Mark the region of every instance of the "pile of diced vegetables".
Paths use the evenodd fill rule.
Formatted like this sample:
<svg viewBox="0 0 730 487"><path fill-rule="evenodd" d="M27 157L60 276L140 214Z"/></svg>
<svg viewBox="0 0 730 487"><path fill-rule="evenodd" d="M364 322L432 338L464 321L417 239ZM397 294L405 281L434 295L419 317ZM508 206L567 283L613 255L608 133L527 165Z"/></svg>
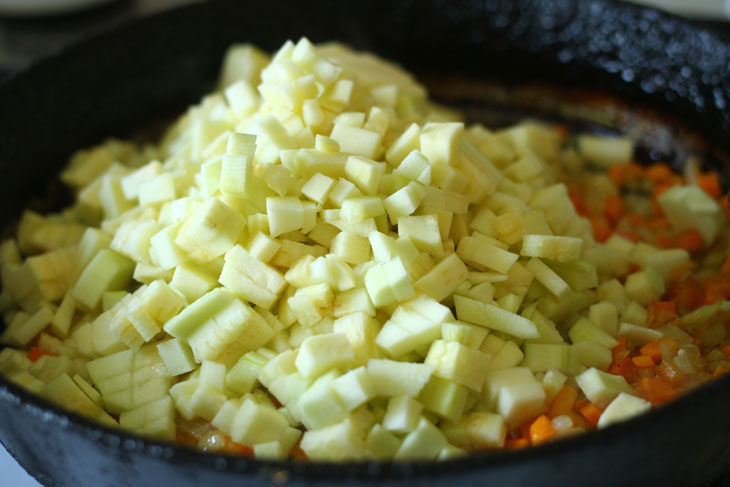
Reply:
<svg viewBox="0 0 730 487"><path fill-rule="evenodd" d="M55 215L24 212L15 236L1 245L3 331L0 370L10 380L69 409L143 435L195 445L206 450L274 458L325 460L364 459L447 459L470 452L533 445L630 418L730 370L730 244L727 201L715 174L702 172L691 162L682 177L660 163L647 167L632 163L633 143L627 138L568 133L564 127L529 122L496 131L460 123L457 115L430 103L422 86L392 64L334 45L315 47L305 39L286 43L271 59L251 45L233 46L226 55L219 89L175 121L159 144L143 146L113 140L74 156L60 178L77 193L75 205Z"/></svg>

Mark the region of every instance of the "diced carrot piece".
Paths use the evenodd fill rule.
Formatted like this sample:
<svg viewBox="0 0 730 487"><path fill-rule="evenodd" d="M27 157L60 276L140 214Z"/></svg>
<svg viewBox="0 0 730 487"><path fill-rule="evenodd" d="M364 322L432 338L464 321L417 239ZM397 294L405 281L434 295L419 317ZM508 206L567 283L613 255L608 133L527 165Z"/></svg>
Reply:
<svg viewBox="0 0 730 487"><path fill-rule="evenodd" d="M722 271L726 273L730 273L730 254L727 259L725 261L722 267Z"/></svg>
<svg viewBox="0 0 730 487"><path fill-rule="evenodd" d="M677 309L679 314L683 315L698 308L704 304L705 300L705 292L703 287L693 278L691 276L672 281L669 286L668 296L676 303Z"/></svg>
<svg viewBox="0 0 730 487"><path fill-rule="evenodd" d="M520 425L520 437L527 439L529 442L530 436L530 434L529 430L531 423L531 421L526 421Z"/></svg>
<svg viewBox="0 0 730 487"><path fill-rule="evenodd" d="M612 362L613 362L617 363L626 358L629 357L630 353L631 353L630 350L624 350L615 354L612 360Z"/></svg>
<svg viewBox="0 0 730 487"><path fill-rule="evenodd" d="M653 368L655 365L654 361L651 357L644 355L632 357L632 361L636 367L641 368Z"/></svg>
<svg viewBox="0 0 730 487"><path fill-rule="evenodd" d="M553 418L562 415L571 410L573 406L578 394L575 388L566 385L562 387L553 400L547 413L548 417Z"/></svg>
<svg viewBox="0 0 730 487"><path fill-rule="evenodd" d="M619 343L617 346L612 349L612 362L617 362L627 357L631 352L627 349L625 336L618 339Z"/></svg>
<svg viewBox="0 0 730 487"><path fill-rule="evenodd" d="M516 438L512 439L505 439L505 447L508 449L519 449L524 448L530 446L529 440L525 438Z"/></svg>
<svg viewBox="0 0 730 487"><path fill-rule="evenodd" d="M720 349L724 355L725 354L728 357L730 357L730 346L722 346Z"/></svg>
<svg viewBox="0 0 730 487"><path fill-rule="evenodd" d="M198 439L191 433L182 429L178 428L176 434L176 442L183 445L194 446L198 446Z"/></svg>
<svg viewBox="0 0 730 487"><path fill-rule="evenodd" d="M572 410L576 411L580 411L578 410L591 402L586 399L578 399L574 402Z"/></svg>
<svg viewBox="0 0 730 487"><path fill-rule="evenodd" d="M612 166L609 170L609 176L617 186L622 186L630 182L643 178L644 172L644 168L640 165L633 163L629 164L621 164Z"/></svg>
<svg viewBox="0 0 730 487"><path fill-rule="evenodd" d="M661 347L659 341L652 341L641 347L640 350L641 355L651 358L654 363L660 363L662 359Z"/></svg>
<svg viewBox="0 0 730 487"><path fill-rule="evenodd" d="M721 301L724 301L725 299L724 295L716 292L709 292L705 294L705 300L703 304L706 305L712 305Z"/></svg>
<svg viewBox="0 0 730 487"><path fill-rule="evenodd" d="M715 370L712 375L713 378L717 378L730 372L730 367L729 367L725 365L720 365Z"/></svg>
<svg viewBox="0 0 730 487"><path fill-rule="evenodd" d="M640 236L636 233L631 231L625 230L616 230L615 233L633 242L637 242L640 240Z"/></svg>
<svg viewBox="0 0 730 487"><path fill-rule="evenodd" d="M709 304L726 299L730 299L730 275L721 273L703 279L702 283L706 296L705 303Z"/></svg>
<svg viewBox="0 0 730 487"><path fill-rule="evenodd" d="M230 437L226 437L226 441L221 450L222 452L231 454L235 455L246 456L253 456L254 452L252 448L233 441Z"/></svg>
<svg viewBox="0 0 730 487"><path fill-rule="evenodd" d="M630 213L626 215L626 220L630 225L632 227L636 227L645 226L646 222L645 216L639 213Z"/></svg>
<svg viewBox="0 0 730 487"><path fill-rule="evenodd" d="M654 244L658 247L665 249L669 249L677 247L675 238L665 233L656 233L654 236Z"/></svg>
<svg viewBox="0 0 730 487"><path fill-rule="evenodd" d="M648 312L648 323L650 327L657 328L665 325L673 321L678 318L676 304L672 301L659 301L650 303L647 310Z"/></svg>
<svg viewBox="0 0 730 487"><path fill-rule="evenodd" d="M668 401L674 398L677 394L676 389L669 383L661 380L649 378L643 378L638 385L638 391L641 396L653 404L660 404Z"/></svg>
<svg viewBox="0 0 730 487"><path fill-rule="evenodd" d="M652 209L651 213L654 218L655 216L655 219L664 219L667 217L666 216L662 207L658 202L654 201L652 201Z"/></svg>
<svg viewBox="0 0 730 487"><path fill-rule="evenodd" d="M37 346L34 346L29 349L28 353L28 357L31 362L35 362L40 359L44 355L54 356L54 354L49 351Z"/></svg>
<svg viewBox="0 0 730 487"><path fill-rule="evenodd" d="M657 198L670 189L675 186L675 184L669 183L659 183L654 186L654 187L652 191L652 198L656 200Z"/></svg>
<svg viewBox="0 0 730 487"><path fill-rule="evenodd" d="M619 196L613 195L606 196L605 205L603 212L604 217L608 220L609 224L615 225L626 212L626 206L623 200Z"/></svg>
<svg viewBox="0 0 730 487"><path fill-rule="evenodd" d="M692 229L684 232L680 234L677 238L677 243L680 248L682 248L691 253L699 251L703 249L705 245L704 240L701 234L695 229Z"/></svg>
<svg viewBox="0 0 730 487"><path fill-rule="evenodd" d="M646 168L645 174L647 178L655 182L665 182L673 179L677 176L673 171L667 164L661 163L655 163Z"/></svg>
<svg viewBox="0 0 730 487"><path fill-rule="evenodd" d="M669 221L666 217L662 216L662 217L653 218L647 221L646 225L648 229L652 230L656 230L667 229L671 226Z"/></svg>
<svg viewBox="0 0 730 487"><path fill-rule="evenodd" d="M583 196L578 188L571 188L569 191L569 196L577 213L582 216L587 216L588 212L586 206Z"/></svg>
<svg viewBox="0 0 730 487"><path fill-rule="evenodd" d="M719 198L720 205L722 208L726 218L726 220L730 222L730 210L729 206L730 202L730 193L724 195Z"/></svg>
<svg viewBox="0 0 730 487"><path fill-rule="evenodd" d="M556 432L550 420L547 416L541 415L531 424L529 430L531 443L534 445L538 445L548 441L555 436Z"/></svg>
<svg viewBox="0 0 730 487"><path fill-rule="evenodd" d="M617 345L612 349L612 353L614 353L615 354L627 349L627 342L625 337L621 337L616 341L618 341L618 345Z"/></svg>
<svg viewBox="0 0 730 487"><path fill-rule="evenodd" d="M590 221L595 239L600 243L604 242L610 237L613 232L612 228L608 224L603 218L595 217L588 219Z"/></svg>
<svg viewBox="0 0 730 487"><path fill-rule="evenodd" d="M678 266L671 271L671 280L670 285L680 284L684 284L683 280L693 279L692 274L699 265L695 262L691 260L683 264Z"/></svg>
<svg viewBox="0 0 730 487"><path fill-rule="evenodd" d="M309 457L308 456L301 448L300 444L296 444L292 449L290 453L290 458L294 460L301 461L309 461Z"/></svg>
<svg viewBox="0 0 730 487"><path fill-rule="evenodd" d="M633 179L640 179L645 177L645 169L642 165L635 163L631 163L626 166L626 169L629 177Z"/></svg>
<svg viewBox="0 0 730 487"><path fill-rule="evenodd" d="M591 426L596 426L600 417L602 413L602 410L592 403L589 403L581 408L580 411L581 414Z"/></svg>
<svg viewBox="0 0 730 487"><path fill-rule="evenodd" d="M718 198L721 194L721 186L717 174L712 172L702 173L697 176L697 183L700 188L713 198Z"/></svg>
<svg viewBox="0 0 730 487"><path fill-rule="evenodd" d="M624 377L630 385L634 383L639 379L637 369L633 362L630 358L627 357L617 362L612 363L609 369L609 373L616 375L620 375Z"/></svg>
<svg viewBox="0 0 730 487"><path fill-rule="evenodd" d="M609 168L608 174L610 178L616 185L621 186L626 183L626 172L623 165L614 165Z"/></svg>

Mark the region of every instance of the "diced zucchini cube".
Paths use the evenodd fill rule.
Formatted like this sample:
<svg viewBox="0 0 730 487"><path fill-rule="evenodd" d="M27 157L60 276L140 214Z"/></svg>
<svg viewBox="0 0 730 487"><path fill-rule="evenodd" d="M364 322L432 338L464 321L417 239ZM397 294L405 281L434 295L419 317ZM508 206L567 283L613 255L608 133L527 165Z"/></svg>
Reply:
<svg viewBox="0 0 730 487"><path fill-rule="evenodd" d="M588 399L600 408L604 408L617 396L623 392L631 394L631 388L624 377L606 373L595 368L591 368L576 377L576 381Z"/></svg>

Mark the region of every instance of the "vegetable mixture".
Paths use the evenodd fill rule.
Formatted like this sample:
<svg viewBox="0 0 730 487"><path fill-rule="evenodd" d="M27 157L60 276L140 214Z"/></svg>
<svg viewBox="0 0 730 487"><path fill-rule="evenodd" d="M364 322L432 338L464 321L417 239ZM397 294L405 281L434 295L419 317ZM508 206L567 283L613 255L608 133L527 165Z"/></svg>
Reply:
<svg viewBox="0 0 730 487"><path fill-rule="evenodd" d="M385 61L333 44L316 47L305 39L286 43L272 58L250 45L234 45L225 57L219 89L179 117L156 146L112 140L74 155L60 178L76 193L75 205L53 215L24 212L15 236L1 245L3 332L0 371L12 381L64 407L139 434L234 454L303 460L390 459L449 459L469 452L536 445L631 418L730 370L730 240L728 202L717 176L689 163L681 176L660 162L647 167L632 162L633 144L629 138L570 133L564 127L533 122L493 131L479 125L466 127L456 114L430 103L425 90L406 73Z"/></svg>

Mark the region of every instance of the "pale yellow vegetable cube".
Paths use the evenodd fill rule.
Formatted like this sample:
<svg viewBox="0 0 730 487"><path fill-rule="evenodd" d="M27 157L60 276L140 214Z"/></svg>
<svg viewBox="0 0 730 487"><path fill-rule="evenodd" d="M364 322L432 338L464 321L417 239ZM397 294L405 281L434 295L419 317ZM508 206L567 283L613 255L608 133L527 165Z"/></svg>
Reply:
<svg viewBox="0 0 730 487"><path fill-rule="evenodd" d="M358 189L367 195L372 195L376 194L381 177L385 171L385 164L378 162L366 157L356 155L348 157L345 166L345 172L349 180L356 185Z"/></svg>

